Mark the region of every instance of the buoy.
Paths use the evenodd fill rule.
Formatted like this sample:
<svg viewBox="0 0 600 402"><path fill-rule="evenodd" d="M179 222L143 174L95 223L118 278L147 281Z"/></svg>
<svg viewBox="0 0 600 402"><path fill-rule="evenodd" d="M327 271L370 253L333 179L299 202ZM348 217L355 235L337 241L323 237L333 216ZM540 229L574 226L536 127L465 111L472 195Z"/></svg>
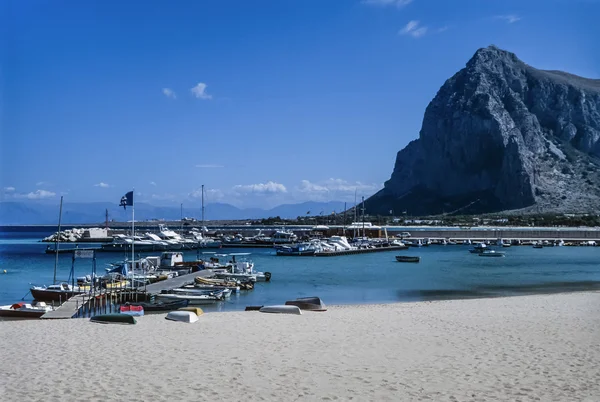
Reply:
<svg viewBox="0 0 600 402"><path fill-rule="evenodd" d="M3 270L3 273L6 274L7 272L7 270Z"/></svg>

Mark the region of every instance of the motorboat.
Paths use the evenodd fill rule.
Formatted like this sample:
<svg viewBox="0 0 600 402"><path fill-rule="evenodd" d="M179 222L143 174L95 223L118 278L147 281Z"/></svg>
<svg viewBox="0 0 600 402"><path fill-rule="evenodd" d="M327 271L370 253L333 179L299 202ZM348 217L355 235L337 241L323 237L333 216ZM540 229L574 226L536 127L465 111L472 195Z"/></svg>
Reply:
<svg viewBox="0 0 600 402"><path fill-rule="evenodd" d="M197 305L212 304L223 300L224 298L223 293L219 294L217 293L209 295L205 294L198 294L196 295L186 294L166 293L163 293L156 295L156 299L167 301L184 300L188 300L188 305Z"/></svg>
<svg viewBox="0 0 600 402"><path fill-rule="evenodd" d="M482 243L477 243L473 248L469 250L470 253L479 254L488 249L488 247L485 243L481 242Z"/></svg>
<svg viewBox="0 0 600 402"><path fill-rule="evenodd" d="M479 256L484 257L504 257L505 255L505 253L504 252L500 252L493 250L483 250L480 254L479 252Z"/></svg>
<svg viewBox="0 0 600 402"><path fill-rule="evenodd" d="M293 243L297 241L298 239L297 235L295 235L292 231L281 229L282 230L278 230L272 235L270 239L272 243L276 244L287 243Z"/></svg>
<svg viewBox="0 0 600 402"><path fill-rule="evenodd" d="M44 302L39 302L31 304L27 303L20 302L10 305L0 306L0 317L23 318L39 318L46 313L54 310L53 307L48 305Z"/></svg>
<svg viewBox="0 0 600 402"><path fill-rule="evenodd" d="M210 289L194 287L175 288L169 291L176 294L197 295L213 295L222 294L224 298L230 297L232 292L230 288L208 288Z"/></svg>
<svg viewBox="0 0 600 402"><path fill-rule="evenodd" d="M418 256L402 256L400 255L395 257L397 262L411 262L416 263L420 262L420 257Z"/></svg>

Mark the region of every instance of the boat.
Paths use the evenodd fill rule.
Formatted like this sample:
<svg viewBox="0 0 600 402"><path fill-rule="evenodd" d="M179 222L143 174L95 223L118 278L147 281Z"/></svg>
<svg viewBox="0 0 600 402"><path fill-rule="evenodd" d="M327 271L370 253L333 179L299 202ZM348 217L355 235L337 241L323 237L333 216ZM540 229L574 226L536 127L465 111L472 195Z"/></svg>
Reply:
<svg viewBox="0 0 600 402"><path fill-rule="evenodd" d="M395 257L398 262L413 262L417 263L420 262L420 257L418 256L402 256L400 255Z"/></svg>
<svg viewBox="0 0 600 402"><path fill-rule="evenodd" d="M29 289L34 299L40 301L54 301L63 302L76 295L84 293L84 290L77 286L73 286L65 282L61 283L47 286L34 286Z"/></svg>
<svg viewBox="0 0 600 402"><path fill-rule="evenodd" d="M141 306L144 310L144 312L169 311L176 310L185 307L189 304L187 300L176 300L169 302L158 302L152 303L146 302L126 303L126 305L137 306Z"/></svg>
<svg viewBox="0 0 600 402"><path fill-rule="evenodd" d="M482 242L477 244L471 249L469 251L470 253L479 254L488 249L487 245L486 244Z"/></svg>
<svg viewBox="0 0 600 402"><path fill-rule="evenodd" d="M200 295L218 295L222 294L223 297L226 298L230 297L232 292L229 288L211 288L207 289L203 288L197 288L193 286L192 287L176 288L169 291L175 294Z"/></svg>
<svg viewBox="0 0 600 402"><path fill-rule="evenodd" d="M43 315L48 312L53 311L53 307L48 305L44 302L40 302L33 304L20 302L10 305L0 306L0 317L27 318L39 318Z"/></svg>
<svg viewBox="0 0 600 402"><path fill-rule="evenodd" d="M142 306L136 305L124 305L120 306L120 313L129 315L134 316L143 316L144 314L144 309Z"/></svg>
<svg viewBox="0 0 600 402"><path fill-rule="evenodd" d="M327 310L325 305L319 297L305 297L303 298L297 298L296 300L286 301L284 305L293 306L298 306L301 310L318 311L323 312Z"/></svg>
<svg viewBox="0 0 600 402"><path fill-rule="evenodd" d="M198 321L198 315L194 312L189 311L185 311L175 310L177 311L173 311L169 312L165 318L168 320L183 322L188 323L193 323L197 321Z"/></svg>
<svg viewBox="0 0 600 402"><path fill-rule="evenodd" d="M193 305L212 304L219 301L222 301L224 298L222 294L206 295L175 294L163 293L163 294L155 295L157 299L169 301L182 300L187 300L189 305Z"/></svg>
<svg viewBox="0 0 600 402"><path fill-rule="evenodd" d="M191 307L187 306L189 307L183 307L178 309L178 311L187 311L195 313L198 317L199 316L203 314L203 310L201 308L197 307Z"/></svg>
<svg viewBox="0 0 600 402"><path fill-rule="evenodd" d="M274 305L270 306L264 306L260 308L259 312L265 313L269 313L290 314L298 315L303 314L298 306L290 305Z"/></svg>
<svg viewBox="0 0 600 402"><path fill-rule="evenodd" d="M502 252L498 252L494 250L485 250L480 253L479 252L479 256L484 257L504 257L506 253Z"/></svg>
<svg viewBox="0 0 600 402"><path fill-rule="evenodd" d="M105 324L122 324L127 325L136 324L136 320L133 316L126 314L115 313L111 314L96 315L90 318L90 322L100 323Z"/></svg>

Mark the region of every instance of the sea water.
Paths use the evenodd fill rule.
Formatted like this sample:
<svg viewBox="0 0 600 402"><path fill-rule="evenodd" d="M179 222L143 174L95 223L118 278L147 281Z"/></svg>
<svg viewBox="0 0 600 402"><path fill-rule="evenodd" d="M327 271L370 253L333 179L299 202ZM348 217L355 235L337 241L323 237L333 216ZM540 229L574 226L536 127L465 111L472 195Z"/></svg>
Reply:
<svg viewBox="0 0 600 402"><path fill-rule="evenodd" d="M287 300L307 296L319 296L328 304L349 304L382 303L477 297L490 297L525 294L600 289L600 247L550 247L535 249L530 246L516 246L500 249L507 254L502 258L487 258L469 253L469 246L455 245L433 245L409 250L332 257L278 257L270 248L242 249L220 249L217 253L250 253L249 257L255 264L255 270L272 273L271 283L257 283L253 291L244 291L212 306L201 306L206 311L242 310L249 305L283 304ZM46 285L52 283L56 255L43 252L49 243L41 243L40 239L51 234L51 231L0 232L0 306L23 300L30 301L31 296L28 291L31 285ZM125 254L117 252L96 252L97 273L102 275L109 264L125 260ZM73 262L71 253L59 254L56 280L67 280ZM92 259L77 259L75 263L75 276L83 276L92 272ZM185 261L196 260L198 256L208 259L211 255L201 253L216 250L184 251ZM394 259L397 254L422 257L420 263L399 263ZM81 244L80 247L97 247L99 244ZM143 253L143 257L160 253Z"/></svg>

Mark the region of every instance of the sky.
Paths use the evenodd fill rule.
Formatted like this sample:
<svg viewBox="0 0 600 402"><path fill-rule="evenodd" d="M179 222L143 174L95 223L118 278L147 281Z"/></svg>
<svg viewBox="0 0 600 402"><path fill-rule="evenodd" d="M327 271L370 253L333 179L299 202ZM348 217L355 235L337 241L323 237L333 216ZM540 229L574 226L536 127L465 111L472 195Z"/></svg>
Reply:
<svg viewBox="0 0 600 402"><path fill-rule="evenodd" d="M199 205L201 185L205 185L205 202L226 202L241 207L265 207L307 201L349 201L375 193L392 174L396 153L419 135L424 110L444 81L462 68L478 48L494 45L511 51L528 64L542 69L558 69L592 78L600 78L599 26L600 0L318 0L76 1L6 0L0 3L0 200L56 200L62 195L67 202L118 201L128 191L135 189L135 201L159 205Z"/></svg>

